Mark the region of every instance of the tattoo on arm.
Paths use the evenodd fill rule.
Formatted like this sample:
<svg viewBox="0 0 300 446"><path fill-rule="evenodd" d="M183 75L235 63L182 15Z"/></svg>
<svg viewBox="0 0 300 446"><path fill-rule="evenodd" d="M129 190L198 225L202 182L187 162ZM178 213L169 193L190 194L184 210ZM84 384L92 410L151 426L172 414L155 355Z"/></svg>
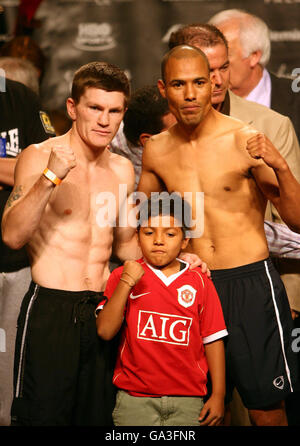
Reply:
<svg viewBox="0 0 300 446"><path fill-rule="evenodd" d="M21 184L20 186L16 186L13 190L8 199L5 207L8 208L12 206L13 202L17 200L22 197L23 193L23 187Z"/></svg>

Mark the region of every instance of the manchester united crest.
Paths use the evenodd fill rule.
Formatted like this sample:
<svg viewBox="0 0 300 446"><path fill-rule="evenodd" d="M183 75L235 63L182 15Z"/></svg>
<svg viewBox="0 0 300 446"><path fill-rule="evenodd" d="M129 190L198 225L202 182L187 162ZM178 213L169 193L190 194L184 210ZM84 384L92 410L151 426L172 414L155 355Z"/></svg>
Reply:
<svg viewBox="0 0 300 446"><path fill-rule="evenodd" d="M178 295L178 300L179 304L186 308L192 306L195 300L196 294L196 290L192 287L189 285L183 285L183 286L177 289Z"/></svg>

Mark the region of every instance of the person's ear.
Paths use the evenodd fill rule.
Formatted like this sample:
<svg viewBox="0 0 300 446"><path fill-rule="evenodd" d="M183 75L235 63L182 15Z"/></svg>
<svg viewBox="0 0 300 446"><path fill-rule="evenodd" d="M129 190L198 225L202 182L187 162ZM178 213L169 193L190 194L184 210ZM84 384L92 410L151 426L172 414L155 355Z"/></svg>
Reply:
<svg viewBox="0 0 300 446"><path fill-rule="evenodd" d="M255 50L257 51L252 52L250 56L249 55L250 65L251 68L255 68L256 65L259 64L262 56L262 52L259 50Z"/></svg>
<svg viewBox="0 0 300 446"><path fill-rule="evenodd" d="M73 98L69 97L68 99L67 97L66 104L67 112L71 120L75 121L76 119L77 114L76 113L76 104Z"/></svg>
<svg viewBox="0 0 300 446"><path fill-rule="evenodd" d="M165 88L165 84L163 80L161 79L159 79L157 83L157 86L162 97L165 98L166 98Z"/></svg>
<svg viewBox="0 0 300 446"><path fill-rule="evenodd" d="M146 142L152 135L148 133L142 133L139 138L139 141L142 147L144 147L144 146Z"/></svg>
<svg viewBox="0 0 300 446"><path fill-rule="evenodd" d="M184 250L187 246L190 240L190 238L184 237L182 241L181 248L181 250Z"/></svg>

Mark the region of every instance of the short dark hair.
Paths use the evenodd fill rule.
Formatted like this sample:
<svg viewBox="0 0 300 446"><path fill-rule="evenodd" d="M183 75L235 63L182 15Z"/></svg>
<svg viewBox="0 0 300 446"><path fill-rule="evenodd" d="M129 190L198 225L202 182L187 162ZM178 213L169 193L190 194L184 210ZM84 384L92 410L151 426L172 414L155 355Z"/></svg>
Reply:
<svg viewBox="0 0 300 446"><path fill-rule="evenodd" d="M80 67L75 73L73 80L71 92L71 96L76 103L78 103L86 88L95 88L102 89L109 92L116 91L124 93L126 107L129 100L130 94L130 86L129 81L124 71L123 71L116 65L104 62L91 62Z"/></svg>
<svg viewBox="0 0 300 446"><path fill-rule="evenodd" d="M164 127L162 119L169 111L168 101L162 97L156 85L145 86L136 90L131 97L123 119L124 125L123 130L126 137L132 144L139 145L139 138L142 133L148 133L152 135L160 133Z"/></svg>
<svg viewBox="0 0 300 446"><path fill-rule="evenodd" d="M143 222L148 221L150 217L163 216L167 215L175 218L180 225L185 238L186 236L186 232L191 229L192 223L191 205L177 193L170 194L166 191L161 193L151 193L151 196L146 200L141 203L138 215L138 222L137 229L139 232Z"/></svg>
<svg viewBox="0 0 300 446"><path fill-rule="evenodd" d="M221 31L213 25L209 24L193 23L195 24L185 25L178 29L178 30L171 33L168 44L169 50L179 45L187 44L192 46L198 43L200 46L209 47L214 46L221 43L228 49L228 44L227 40Z"/></svg>

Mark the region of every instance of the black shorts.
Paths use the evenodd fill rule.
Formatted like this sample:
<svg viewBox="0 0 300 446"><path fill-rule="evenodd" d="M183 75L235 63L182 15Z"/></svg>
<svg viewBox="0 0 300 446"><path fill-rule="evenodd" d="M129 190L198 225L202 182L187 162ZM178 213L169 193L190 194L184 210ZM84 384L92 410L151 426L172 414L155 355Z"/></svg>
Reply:
<svg viewBox="0 0 300 446"><path fill-rule="evenodd" d="M226 358L226 365L227 401L231 397L234 386L238 391L244 404L249 409L262 409L285 399L294 389L298 378L297 355L292 350L292 337L293 323L286 293L282 282L270 259L252 264L230 269L212 271L212 279L220 298L229 335L225 338Z"/></svg>
<svg viewBox="0 0 300 446"><path fill-rule="evenodd" d="M115 402L115 390L112 384L112 378L117 348L116 341L108 342L102 341L97 335L96 329L95 308L101 299L102 293L86 291L76 292L47 289L32 283L23 300L18 321L14 371L14 398L12 408L12 425L56 426L61 425L91 425L112 426L112 412Z"/></svg>

